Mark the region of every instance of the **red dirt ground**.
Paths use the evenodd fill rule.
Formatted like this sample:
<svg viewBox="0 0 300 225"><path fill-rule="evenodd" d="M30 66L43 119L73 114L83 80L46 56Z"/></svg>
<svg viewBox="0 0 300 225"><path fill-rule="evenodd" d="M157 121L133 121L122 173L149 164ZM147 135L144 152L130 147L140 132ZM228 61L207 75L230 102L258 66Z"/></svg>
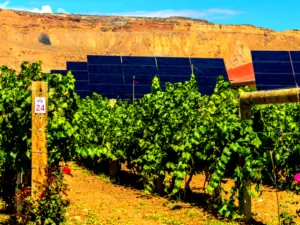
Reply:
<svg viewBox="0 0 300 225"><path fill-rule="evenodd" d="M176 225L183 224L190 225L213 224L229 224L224 222L218 221L211 216L202 209L188 203L178 202L170 202L166 199L158 196L153 196L149 198L143 197L143 192L141 191L110 183L109 179L104 176L97 176L90 172L73 165L74 169L74 177L65 177L71 189L69 196L72 202L68 212L69 224L74 224L75 220L79 224L125 224L139 225L170 224ZM262 221L267 224L277 224L277 212L276 193L274 189L264 187L262 196L252 199L252 210L257 220ZM292 215L296 215L295 212L299 207L300 197L285 191L279 193L280 202L287 208L282 209L288 212ZM204 178L201 174L194 177L191 183L191 187L193 191L202 192ZM230 180L226 185L226 189L233 185ZM299 216L296 220L297 224L300 224ZM233 225L239 223L229 223Z"/></svg>
<svg viewBox="0 0 300 225"><path fill-rule="evenodd" d="M130 225L202 225L206 224L210 225L235 224L239 223L220 221L214 218L202 209L191 204L180 202L169 202L166 198L155 196L145 197L142 191L114 184L104 175L97 175L74 164L70 164L72 169L73 177L66 176L66 180L70 188L69 197L72 203L67 212L67 220L66 225L73 224L83 225L85 224L102 225L107 224ZM273 188L264 187L262 196L252 199L252 210L256 220L261 220L266 224L277 224L277 213L276 194ZM285 191L279 193L280 201L286 208L282 209L294 215L297 208L299 208L300 197ZM194 177L191 186L194 192L202 192L204 177L200 175ZM0 224L9 218L8 216L0 215ZM230 180L225 187L228 188L233 184ZM300 219L299 217L294 220L300 225Z"/></svg>

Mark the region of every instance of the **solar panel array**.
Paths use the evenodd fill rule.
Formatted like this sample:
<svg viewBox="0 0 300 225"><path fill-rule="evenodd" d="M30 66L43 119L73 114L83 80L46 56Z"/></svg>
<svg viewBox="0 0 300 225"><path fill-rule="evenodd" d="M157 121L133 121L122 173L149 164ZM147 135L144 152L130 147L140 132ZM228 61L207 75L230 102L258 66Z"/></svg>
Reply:
<svg viewBox="0 0 300 225"><path fill-rule="evenodd" d="M256 86L258 90L271 90L287 88L294 88L298 86L300 82L300 51L251 51L252 59L256 82Z"/></svg>
<svg viewBox="0 0 300 225"><path fill-rule="evenodd" d="M199 90L202 94L212 94L216 83L217 76L222 75L228 82L228 77L226 67L223 59L213 58L194 58L156 57L121 56L87 55L87 62L67 62L67 70L51 70L51 73L60 73L64 74L70 70L76 79L75 89L82 98L95 92L109 98L126 99L132 99L133 95L133 77L135 77L134 92L135 98L139 98L146 94L151 92L151 83L154 76L158 76L160 80L163 90L165 87L165 82L170 82L172 83L189 81L192 71L192 64L194 69L194 73L198 82Z"/></svg>

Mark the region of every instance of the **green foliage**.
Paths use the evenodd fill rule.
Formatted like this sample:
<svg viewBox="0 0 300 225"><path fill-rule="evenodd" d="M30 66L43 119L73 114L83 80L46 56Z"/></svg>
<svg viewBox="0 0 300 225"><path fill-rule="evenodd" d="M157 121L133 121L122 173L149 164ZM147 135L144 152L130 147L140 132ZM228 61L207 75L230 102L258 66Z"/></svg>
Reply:
<svg viewBox="0 0 300 225"><path fill-rule="evenodd" d="M202 96L198 90L195 76L191 75L190 82L172 84L166 83L166 90L162 91L158 77L154 78L152 84L152 92L143 96L139 101L132 104L125 101L119 102L112 109L108 105L108 99L102 99L100 95L95 95L91 98L82 99L74 120L75 125L82 128L76 140L77 152L80 159L93 159L95 164L102 159L109 159L127 161L128 167L135 170L143 177L145 192L150 193L154 191L156 183L159 177L164 176L165 192L170 196L175 196L179 194L183 184L187 190L193 175L199 173L205 173L208 192L212 194L211 206L225 217L239 218L234 203L239 191L243 189L244 179L256 184L256 191L259 195L261 180L267 181L265 170L272 171L272 164L267 149L276 149L280 146L290 146L291 152L276 150L277 154L278 174L284 174L284 181L285 187L292 188L293 181L292 177L295 173L295 166L297 162L299 153L298 147L299 141L293 135L299 133L299 105L253 107L254 120L242 121L239 117L239 94L245 91L253 91L248 88L232 89L229 82L225 82L222 76L218 78L214 92L212 96ZM287 130L295 134L290 136L286 135L283 144L278 136L271 136L270 130L275 130L284 125ZM228 198L221 199L222 192L228 193L222 187L228 178L232 178L236 182L230 191ZM273 107L283 107L279 115ZM184 183L186 176L190 178ZM248 190L252 196L256 194Z"/></svg>
<svg viewBox="0 0 300 225"><path fill-rule="evenodd" d="M31 166L31 134L32 100L31 85L33 81L44 81L48 82L48 116L47 139L48 158L50 164L57 164L61 160L69 160L75 155L74 148L76 127L73 127L72 122L74 114L77 110L77 105L78 97L74 90L74 86L75 80L72 74L68 73L65 77L59 74L46 74L42 73L41 62L29 64L25 62L21 64L20 72L17 75L16 71L9 69L5 66L0 67L0 167L5 174L3 179L10 186L3 189L6 190L14 190L15 183L13 182L17 172L25 172L29 170ZM5 200L9 201L14 193L8 193L4 193ZM0 183L0 189L5 185ZM14 202L6 202L11 205Z"/></svg>
<svg viewBox="0 0 300 225"><path fill-rule="evenodd" d="M127 163L128 168L133 169L143 177L145 192L152 193L159 178L164 177L165 192L171 197L179 196L183 186L187 190L194 174L204 173L206 177L204 186L211 195L210 205L223 216L237 218L235 201L239 190L243 189L244 181L249 180L256 185L256 192L260 193L260 181L275 185L273 181L277 180L279 187L293 190L298 194L300 187L293 182L293 177L300 166L300 136L300 104L293 104L254 106L252 120L242 121L239 117L239 93L252 90L248 88L232 89L229 82L225 82L222 77L218 77L212 96L202 96L199 92L195 75L192 74L190 80L184 83L166 84L163 92L158 77L153 78L151 93L145 95L137 102L118 101L113 107L109 107L109 100L97 94L80 100L74 91L75 78L69 73L65 76L58 74L47 75L42 73L40 63L23 63L19 74L5 67L0 68L0 167L6 171L26 171L30 165L31 145L31 95L30 86L32 81L43 80L48 82L49 92L47 146L49 153L49 163L56 164L61 160L69 160L76 157L80 160L87 160L95 165L101 160L119 160ZM229 177L236 182L225 198L221 197L223 192L228 193L224 186ZM273 172L272 158L276 164ZM248 190L252 196L256 194Z"/></svg>
<svg viewBox="0 0 300 225"><path fill-rule="evenodd" d="M60 224L65 221L66 207L70 204L69 199L68 201L66 192L68 191L67 185L63 181L63 175L58 168L53 167L47 175L47 180L37 188L38 192L36 192L37 198L35 201L30 194L30 189L24 188L18 193L17 198L21 203L19 207L20 213L21 216L17 216L17 220L19 224L35 224L39 221L41 225L52 224Z"/></svg>
<svg viewBox="0 0 300 225"><path fill-rule="evenodd" d="M284 212L280 214L280 225L296 225L296 222L294 220L294 216L293 216L286 212Z"/></svg>

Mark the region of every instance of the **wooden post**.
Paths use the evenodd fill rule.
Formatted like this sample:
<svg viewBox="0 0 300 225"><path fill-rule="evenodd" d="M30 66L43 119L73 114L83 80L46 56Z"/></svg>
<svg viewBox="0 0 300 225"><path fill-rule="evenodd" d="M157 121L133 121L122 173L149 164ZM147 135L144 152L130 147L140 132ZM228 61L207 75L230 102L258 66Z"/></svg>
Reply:
<svg viewBox="0 0 300 225"><path fill-rule="evenodd" d="M48 86L46 82L42 82L32 82L32 165L31 188L31 193L34 200L37 197L35 193L38 186L45 182L46 178L47 166L48 157L47 159L46 136L47 119L48 93Z"/></svg>
<svg viewBox="0 0 300 225"><path fill-rule="evenodd" d="M16 189L15 193L18 193L20 186L22 183L22 173L20 172L18 172L17 175L16 187L15 191ZM16 205L15 203L17 217L21 216L21 214L19 208L19 207L21 204L22 203L19 197L18 197L16 201Z"/></svg>
<svg viewBox="0 0 300 225"><path fill-rule="evenodd" d="M248 189L251 190L251 183L249 180L245 180L243 183L243 188L239 193L239 211L240 215L244 215L244 221L247 222L251 222L252 218L251 209L251 197L248 192Z"/></svg>
<svg viewBox="0 0 300 225"><path fill-rule="evenodd" d="M165 186L163 182L164 182L165 176L166 175L159 175L157 179L155 179L155 192L161 195L164 193Z"/></svg>
<svg viewBox="0 0 300 225"><path fill-rule="evenodd" d="M242 120L247 120L251 119L251 109L252 105L257 104L273 104L292 103L299 102L300 94L300 88L293 88L291 89L286 89L270 91L243 92L240 96L240 116Z"/></svg>
<svg viewBox="0 0 300 225"><path fill-rule="evenodd" d="M294 103L299 102L300 94L300 88L293 88L291 89L286 89L270 91L245 92L240 95L240 116L242 120L250 120L252 115L251 114L251 109L254 104L275 104L290 103ZM239 212L244 215L244 220L249 223L252 219L251 210L251 197L248 192L247 189L251 188L251 182L248 180L243 180L243 190L240 190L239 197Z"/></svg>
<svg viewBox="0 0 300 225"><path fill-rule="evenodd" d="M111 160L109 161L110 171L109 169L110 177L111 179L116 177L120 171L120 167L119 164L120 166L120 161L118 160ZM110 99L109 101L109 105L111 108L115 108L114 107L116 103L116 99Z"/></svg>

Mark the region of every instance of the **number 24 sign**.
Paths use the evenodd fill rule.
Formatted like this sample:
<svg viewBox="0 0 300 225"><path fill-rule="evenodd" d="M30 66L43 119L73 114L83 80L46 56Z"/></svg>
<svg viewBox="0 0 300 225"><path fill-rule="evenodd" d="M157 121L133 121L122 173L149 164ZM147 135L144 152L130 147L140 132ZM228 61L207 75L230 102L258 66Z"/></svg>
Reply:
<svg viewBox="0 0 300 225"><path fill-rule="evenodd" d="M43 114L46 113L46 98L44 97L35 97L35 113L39 114Z"/></svg>

